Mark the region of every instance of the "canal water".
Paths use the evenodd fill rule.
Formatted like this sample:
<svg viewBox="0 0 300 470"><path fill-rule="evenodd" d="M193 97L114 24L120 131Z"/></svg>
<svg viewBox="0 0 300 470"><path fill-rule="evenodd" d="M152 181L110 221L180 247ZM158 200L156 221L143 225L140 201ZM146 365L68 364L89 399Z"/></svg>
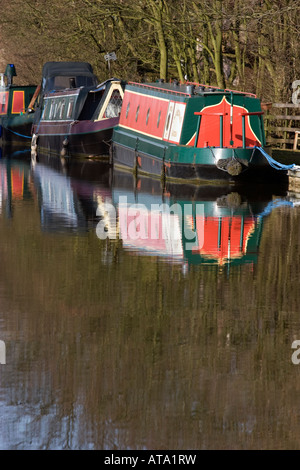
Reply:
<svg viewBox="0 0 300 470"><path fill-rule="evenodd" d="M262 449L300 449L300 205L300 197L285 185L240 187L203 185L198 188L178 185L161 186L161 182L111 170L106 164L91 162L63 165L47 158L34 162L26 151L0 159L0 373L0 448L13 450L48 449L143 450Z"/></svg>

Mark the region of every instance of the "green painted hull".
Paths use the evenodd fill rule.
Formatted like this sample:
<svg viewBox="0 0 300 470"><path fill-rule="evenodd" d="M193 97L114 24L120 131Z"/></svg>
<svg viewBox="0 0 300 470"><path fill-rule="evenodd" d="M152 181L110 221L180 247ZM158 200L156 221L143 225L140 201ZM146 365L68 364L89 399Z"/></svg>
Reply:
<svg viewBox="0 0 300 470"><path fill-rule="evenodd" d="M201 148L172 144L140 136L136 133L127 131L118 127L114 129L112 149L113 160L114 166L130 169L143 174L170 179L177 179L197 181L206 180L222 180L233 181L253 178L265 180L286 179L287 175L285 171L278 171L272 168L266 159L257 148L221 148L213 147ZM231 161L238 162L242 167L242 171L237 175L231 174L226 171L226 165Z"/></svg>

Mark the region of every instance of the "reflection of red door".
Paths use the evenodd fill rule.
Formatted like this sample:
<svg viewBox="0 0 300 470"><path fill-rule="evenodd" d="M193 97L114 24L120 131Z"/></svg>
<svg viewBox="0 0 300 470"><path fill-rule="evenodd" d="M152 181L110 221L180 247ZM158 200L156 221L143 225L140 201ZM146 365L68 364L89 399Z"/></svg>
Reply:
<svg viewBox="0 0 300 470"><path fill-rule="evenodd" d="M223 119L223 131L222 136L223 142L221 146L226 147L242 147L243 143L243 131L242 114L249 112L244 107L235 105L231 106L224 96L223 99L217 105L207 106L201 111L201 121L199 134L198 138L197 147L205 147L209 146L214 147L220 147L220 126ZM261 143L251 127L250 123L249 116L245 116L245 146L260 146ZM257 115L256 119L260 119Z"/></svg>
<svg viewBox="0 0 300 470"><path fill-rule="evenodd" d="M193 253L198 253L206 257L217 259L220 264L222 264L229 259L242 257L246 252L248 239L255 228L255 220L251 217L234 216L232 217L224 217L220 218L206 217L201 222L196 216L196 227L204 227L203 245L200 250L198 246L192 249ZM201 234L198 234L198 239L201 239Z"/></svg>
<svg viewBox="0 0 300 470"><path fill-rule="evenodd" d="M24 184L24 172L18 169L13 169L11 172L11 177L12 197L15 199L22 198L23 194Z"/></svg>

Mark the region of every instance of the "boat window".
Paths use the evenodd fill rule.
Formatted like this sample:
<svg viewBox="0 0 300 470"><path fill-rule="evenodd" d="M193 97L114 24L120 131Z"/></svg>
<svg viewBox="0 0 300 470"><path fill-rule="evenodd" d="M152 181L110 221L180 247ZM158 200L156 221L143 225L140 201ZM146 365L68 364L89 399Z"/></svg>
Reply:
<svg viewBox="0 0 300 470"><path fill-rule="evenodd" d="M85 87L89 87L98 86L98 81L95 75L86 76L80 75L74 76L74 74L65 76L59 75L52 77L48 77L47 79L43 78L45 82L43 87L45 92L61 90L68 88L70 88L71 83L70 82L71 78L73 81L73 85L77 88L84 86Z"/></svg>
<svg viewBox="0 0 300 470"><path fill-rule="evenodd" d="M59 119L63 119L66 105L66 101L64 98L61 103L60 111L59 115Z"/></svg>
<svg viewBox="0 0 300 470"><path fill-rule="evenodd" d="M148 125L148 123L150 112L150 108L148 108L146 118L146 125Z"/></svg>
<svg viewBox="0 0 300 470"><path fill-rule="evenodd" d="M58 120L60 115L61 106L61 102L58 102L56 101L55 113L54 118L56 120Z"/></svg>
<svg viewBox="0 0 300 470"><path fill-rule="evenodd" d="M55 100L53 99L52 98L51 102L49 114L49 119L52 120L54 116L55 110Z"/></svg>
<svg viewBox="0 0 300 470"><path fill-rule="evenodd" d="M105 111L105 117L108 118L119 117L121 110L122 102L122 98L120 94L119 90L113 90L111 97Z"/></svg>
<svg viewBox="0 0 300 470"><path fill-rule="evenodd" d="M74 98L72 97L69 102L67 112L67 117L68 119L71 118L73 112L74 104Z"/></svg>
<svg viewBox="0 0 300 470"><path fill-rule="evenodd" d="M130 107L130 103L129 101L126 109L126 119L127 119Z"/></svg>
<svg viewBox="0 0 300 470"><path fill-rule="evenodd" d="M49 101L48 99L44 101L44 105L41 118L42 119L48 118L47 117L49 106Z"/></svg>
<svg viewBox="0 0 300 470"><path fill-rule="evenodd" d="M175 104L174 102L170 101L169 103L167 117L165 122L163 138L166 139L170 138L169 137L169 131L173 115Z"/></svg>
<svg viewBox="0 0 300 470"><path fill-rule="evenodd" d="M60 108L60 103L57 99L55 102L55 107L54 114L53 118L56 119L58 119Z"/></svg>
<svg viewBox="0 0 300 470"><path fill-rule="evenodd" d="M169 113L167 118L166 129L166 133L168 131L170 123L171 113Z"/></svg>
<svg viewBox="0 0 300 470"><path fill-rule="evenodd" d="M157 122L157 129L159 127L161 115L161 111L159 111Z"/></svg>
<svg viewBox="0 0 300 470"><path fill-rule="evenodd" d="M170 130L169 137L168 138L172 140L172 142L180 143L179 142L182 128L185 111L185 104L183 103L176 103L174 109L172 122Z"/></svg>
<svg viewBox="0 0 300 470"><path fill-rule="evenodd" d="M137 107L135 120L137 121L139 113L140 106L138 105Z"/></svg>
<svg viewBox="0 0 300 470"><path fill-rule="evenodd" d="M0 114L6 114L7 110L8 100L8 92L1 92L0 95Z"/></svg>

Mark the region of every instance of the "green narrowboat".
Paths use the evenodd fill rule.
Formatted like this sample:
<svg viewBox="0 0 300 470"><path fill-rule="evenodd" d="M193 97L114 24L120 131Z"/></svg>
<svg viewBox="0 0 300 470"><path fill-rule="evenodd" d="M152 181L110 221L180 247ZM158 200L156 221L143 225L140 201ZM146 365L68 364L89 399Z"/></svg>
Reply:
<svg viewBox="0 0 300 470"><path fill-rule="evenodd" d="M161 80L155 83L139 83L129 82L126 86L119 123L114 129L111 150L111 158L116 167L131 169L142 174L148 174L174 180L240 180L251 177L269 177L273 180L279 176L287 177L287 171L291 166L283 165L272 159L271 152L266 147L262 107L259 99L254 94L207 86L188 82L183 85L177 82L165 83Z"/></svg>
<svg viewBox="0 0 300 470"><path fill-rule="evenodd" d="M28 85L22 86L13 84L13 77L16 76L16 72L14 64L8 64L4 73L0 73L0 136L2 146L30 145L31 141L31 132L33 121L33 114L31 108L35 99L37 96L37 85Z"/></svg>

